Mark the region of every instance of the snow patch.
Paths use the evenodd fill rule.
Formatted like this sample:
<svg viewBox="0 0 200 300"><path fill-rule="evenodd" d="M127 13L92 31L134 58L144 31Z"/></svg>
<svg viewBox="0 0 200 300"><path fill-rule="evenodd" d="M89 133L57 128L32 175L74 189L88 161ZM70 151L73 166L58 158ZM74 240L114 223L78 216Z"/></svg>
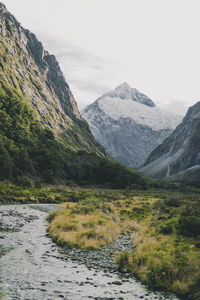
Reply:
<svg viewBox="0 0 200 300"><path fill-rule="evenodd" d="M117 97L104 96L98 100L99 107L108 115L114 120L118 120L121 118L130 118L139 124L147 126L157 131L165 129L175 129L177 125L182 121L182 117L165 111L157 107L151 107L135 101L131 99L121 99Z"/></svg>

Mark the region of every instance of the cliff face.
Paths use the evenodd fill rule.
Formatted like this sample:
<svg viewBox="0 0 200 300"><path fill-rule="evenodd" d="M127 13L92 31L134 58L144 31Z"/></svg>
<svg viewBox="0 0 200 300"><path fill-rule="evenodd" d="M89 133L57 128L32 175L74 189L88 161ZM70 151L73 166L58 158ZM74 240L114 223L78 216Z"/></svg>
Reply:
<svg viewBox="0 0 200 300"><path fill-rule="evenodd" d="M181 117L169 113L157 108L153 101L149 98L135 89L131 88L128 84L124 83L116 88L115 90L108 93L99 98L95 102L84 109L82 115L88 122L92 132L95 137L105 148L108 153L128 166L135 168L137 168L143 164L153 149L163 142L165 138L169 135L181 120Z"/></svg>
<svg viewBox="0 0 200 300"><path fill-rule="evenodd" d="M103 150L93 137L86 122L81 117L76 103L69 87L65 80L64 76L54 55L50 55L43 47L41 42L39 42L34 34L23 28L17 20L9 13L4 5L0 2L0 79L15 89L23 95L36 112L37 117L44 126L52 130L59 139L65 141L73 149L83 149L102 153Z"/></svg>
<svg viewBox="0 0 200 300"><path fill-rule="evenodd" d="M104 149L93 137L87 123L80 115L69 87L65 80L58 63L53 55L44 50L42 45L32 33L24 29L6 9L4 5L0 3L0 129L0 181L6 180L28 186L38 182L66 184L72 181L79 185L99 185L114 188L135 187L139 189L154 185L153 181L148 179L137 172L122 165L107 155Z"/></svg>
<svg viewBox="0 0 200 300"><path fill-rule="evenodd" d="M142 172L148 175L159 178L171 180L177 180L189 183L193 183L199 186L200 166L200 102L197 102L194 106L190 107L187 113L182 122L165 141L152 152L148 158L145 164L141 169Z"/></svg>

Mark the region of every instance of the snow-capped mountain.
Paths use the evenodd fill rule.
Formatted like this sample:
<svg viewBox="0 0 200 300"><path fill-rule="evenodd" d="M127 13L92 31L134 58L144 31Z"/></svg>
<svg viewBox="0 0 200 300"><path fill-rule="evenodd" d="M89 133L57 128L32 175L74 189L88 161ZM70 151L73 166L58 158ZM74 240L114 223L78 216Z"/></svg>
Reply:
<svg viewBox="0 0 200 300"><path fill-rule="evenodd" d="M163 142L166 137L172 132L181 120L181 116L176 115L163 110L157 107L151 99L135 89L130 87L127 83L123 83L111 92L105 94L99 98L92 104L88 106L83 110L82 115L88 122L91 130L94 136L105 148L109 154L129 166L137 168L143 164L153 149Z"/></svg>
<svg viewBox="0 0 200 300"><path fill-rule="evenodd" d="M186 115L183 120L179 125L168 138L151 153L146 162L144 167L139 170L148 175L159 178L164 179L180 181L194 184L199 186L200 182L199 177L200 179L200 102L197 102L194 106L190 107Z"/></svg>

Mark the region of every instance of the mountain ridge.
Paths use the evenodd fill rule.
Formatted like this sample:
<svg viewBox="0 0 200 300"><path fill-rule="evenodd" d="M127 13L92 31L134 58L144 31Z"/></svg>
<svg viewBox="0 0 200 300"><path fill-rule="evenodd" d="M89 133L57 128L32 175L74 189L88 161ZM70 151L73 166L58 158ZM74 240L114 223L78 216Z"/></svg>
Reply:
<svg viewBox="0 0 200 300"><path fill-rule="evenodd" d="M43 47L34 34L23 28L20 24L7 10L4 5L0 5L0 127L0 181L16 183L25 186L31 186L42 183L58 184L95 185L116 188L122 188L129 187L143 189L155 183L139 173L124 166L109 156L104 149L94 138L86 121L81 117L70 89L56 60L54 55L50 55Z"/></svg>
<svg viewBox="0 0 200 300"><path fill-rule="evenodd" d="M42 125L51 129L60 141L65 140L72 149L80 149L94 151L102 155L104 151L102 147L95 141L86 122L82 119L78 110L76 102L60 68L59 64L54 56L44 49L42 44L35 35L28 30L23 28L13 15L9 13L4 4L0 4L0 30L1 34L0 39L0 78L12 87L18 90L29 102L34 110L37 111L37 115Z"/></svg>
<svg viewBox="0 0 200 300"><path fill-rule="evenodd" d="M199 134L200 122L200 101L194 105L189 108L183 120L166 140L153 151L148 158L143 166L140 171L150 176L163 179L172 180L177 180L187 182L194 182L198 185L197 179L200 174L200 138Z"/></svg>
<svg viewBox="0 0 200 300"><path fill-rule="evenodd" d="M164 111L157 107L153 101L145 95L136 90L131 88L128 84L124 83L111 92L107 93L100 97L94 102L86 107L82 112L82 116L88 121L91 130L96 139L104 146L108 153L122 162L129 166L136 168L142 165L153 149L161 143L172 131L181 120L181 117L172 114Z"/></svg>
<svg viewBox="0 0 200 300"><path fill-rule="evenodd" d="M141 93L136 89L135 88L131 88L128 83L125 82L119 85L112 91L104 94L95 101L97 101L106 96L115 97L117 97L123 100L124 99L130 98L131 99L134 101L144 104L148 106L153 107L155 106L155 104L150 98L145 95Z"/></svg>

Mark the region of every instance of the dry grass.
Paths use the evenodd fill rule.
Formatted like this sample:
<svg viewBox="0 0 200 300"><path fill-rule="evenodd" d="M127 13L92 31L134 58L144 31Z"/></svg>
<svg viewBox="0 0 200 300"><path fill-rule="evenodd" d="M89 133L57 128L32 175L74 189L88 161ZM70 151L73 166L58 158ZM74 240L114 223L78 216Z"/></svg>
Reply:
<svg viewBox="0 0 200 300"><path fill-rule="evenodd" d="M62 245L66 244L71 247L76 247L84 249L96 249L102 246L110 243L121 234L126 234L135 231L137 227L137 222L128 215L133 208L139 208L138 197L135 197L128 203L121 200L116 200L109 203L102 201L97 201L93 198L82 202L74 203L68 202L63 205L63 209L52 213L48 218L50 222L47 230L51 237L58 243Z"/></svg>
<svg viewBox="0 0 200 300"><path fill-rule="evenodd" d="M145 283L152 288L170 291L182 296L192 295L191 299L197 300L200 299L200 252L198 240L188 237L180 235L177 226L180 215L181 206L173 206L174 202L165 200L166 204L163 206L162 201L150 195L130 195L127 198L121 195L118 199L115 194L115 199L97 199L93 196L75 203L68 202L64 204L62 210L50 214L49 219L50 223L48 229L50 236L58 243L84 249L96 249L111 242L123 233L125 234L134 232L133 249L132 253L126 251L118 254L116 260L120 269L127 269L133 272ZM171 230L166 233L167 228ZM165 233L162 232L164 227Z"/></svg>
<svg viewBox="0 0 200 300"><path fill-rule="evenodd" d="M110 242L120 234L120 227L113 221L111 217L99 211L95 211L92 215L78 214L72 214L69 208L63 210L61 214L54 218L54 219L48 227L48 231L53 238L57 240L61 244L66 244L72 247L76 247L88 249L96 249Z"/></svg>
<svg viewBox="0 0 200 300"><path fill-rule="evenodd" d="M152 226L152 218L149 216L142 220L138 224L138 230L136 235L134 235L134 248L133 252L128 254L128 258L124 259L124 253L119 254L116 258L116 261L121 269L125 268L135 273L139 277L141 281L147 284L152 288L161 289L173 292L181 296L185 296L193 293L193 290L197 291L200 281L200 250L192 244L192 240L188 238L181 238L174 234L168 235L160 234L157 230L156 226ZM193 299L199 299L199 293L197 298L190 298Z"/></svg>

